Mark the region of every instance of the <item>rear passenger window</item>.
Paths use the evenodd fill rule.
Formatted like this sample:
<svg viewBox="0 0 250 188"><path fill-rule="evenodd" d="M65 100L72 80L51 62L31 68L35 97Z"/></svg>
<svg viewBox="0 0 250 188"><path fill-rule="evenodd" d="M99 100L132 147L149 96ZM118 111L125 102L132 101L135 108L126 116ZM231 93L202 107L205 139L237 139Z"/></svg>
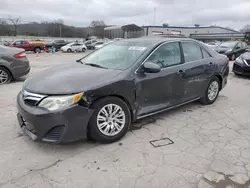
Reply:
<svg viewBox="0 0 250 188"><path fill-rule="evenodd" d="M204 59L212 57L211 56L209 53L202 49L203 57Z"/></svg>
<svg viewBox="0 0 250 188"><path fill-rule="evenodd" d="M185 60L185 62L190 62L199 60L203 59L201 50L200 46L199 46L196 44L192 42L182 42L182 46Z"/></svg>

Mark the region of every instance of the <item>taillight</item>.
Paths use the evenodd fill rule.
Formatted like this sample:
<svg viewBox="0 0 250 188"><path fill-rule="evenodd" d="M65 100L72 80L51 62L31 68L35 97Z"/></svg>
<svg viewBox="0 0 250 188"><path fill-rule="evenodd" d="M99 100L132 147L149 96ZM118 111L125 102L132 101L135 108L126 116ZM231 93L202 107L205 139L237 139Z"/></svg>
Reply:
<svg viewBox="0 0 250 188"><path fill-rule="evenodd" d="M17 54L13 57L20 59L21 58L27 57L26 56L25 52L22 52Z"/></svg>

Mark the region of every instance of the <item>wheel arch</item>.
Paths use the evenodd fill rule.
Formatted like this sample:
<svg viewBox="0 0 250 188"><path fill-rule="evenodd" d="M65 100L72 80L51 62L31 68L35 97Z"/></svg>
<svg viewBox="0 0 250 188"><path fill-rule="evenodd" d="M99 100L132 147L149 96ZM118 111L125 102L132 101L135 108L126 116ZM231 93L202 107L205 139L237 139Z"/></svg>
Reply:
<svg viewBox="0 0 250 188"><path fill-rule="evenodd" d="M219 88L219 89L221 92L223 80L221 75L219 74L215 74L214 76L218 78L220 82L219 85L220 83Z"/></svg>
<svg viewBox="0 0 250 188"><path fill-rule="evenodd" d="M14 78L12 73L9 68L5 66L0 64L0 69L1 67L7 70L10 74L12 79Z"/></svg>
<svg viewBox="0 0 250 188"><path fill-rule="evenodd" d="M99 100L109 97L115 97L120 99L124 102L125 102L129 109L131 117L131 121L133 121L135 117L135 114L133 112L132 106L128 100L123 96L118 94L109 94L111 95L102 96L97 98L91 102L90 109L92 105Z"/></svg>

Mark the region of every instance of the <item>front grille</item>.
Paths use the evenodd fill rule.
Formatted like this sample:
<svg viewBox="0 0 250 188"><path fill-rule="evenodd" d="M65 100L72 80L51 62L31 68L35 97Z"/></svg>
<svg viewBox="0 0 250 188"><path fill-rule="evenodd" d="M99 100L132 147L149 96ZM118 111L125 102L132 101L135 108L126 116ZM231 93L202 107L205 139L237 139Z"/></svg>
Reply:
<svg viewBox="0 0 250 188"><path fill-rule="evenodd" d="M64 130L64 126L57 126L53 128L46 133L43 140L46 140L55 141L55 142L59 140Z"/></svg>
<svg viewBox="0 0 250 188"><path fill-rule="evenodd" d="M36 106L44 97L47 97L44 95L36 94L28 92L24 90L23 92L22 90L22 97L25 103L32 106Z"/></svg>
<svg viewBox="0 0 250 188"><path fill-rule="evenodd" d="M238 64L234 64L233 69L234 71L238 72L242 72L242 70L241 66L237 65Z"/></svg>

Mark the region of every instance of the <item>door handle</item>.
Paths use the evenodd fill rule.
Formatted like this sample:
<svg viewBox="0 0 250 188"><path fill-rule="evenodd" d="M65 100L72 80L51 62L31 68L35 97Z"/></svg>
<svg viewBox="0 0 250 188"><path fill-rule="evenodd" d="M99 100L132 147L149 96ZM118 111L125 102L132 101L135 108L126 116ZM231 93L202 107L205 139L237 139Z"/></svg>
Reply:
<svg viewBox="0 0 250 188"><path fill-rule="evenodd" d="M177 75L183 75L184 73L184 71L183 70L179 70L177 73Z"/></svg>
<svg viewBox="0 0 250 188"><path fill-rule="evenodd" d="M211 62L207 65L212 66L213 66L213 63Z"/></svg>

